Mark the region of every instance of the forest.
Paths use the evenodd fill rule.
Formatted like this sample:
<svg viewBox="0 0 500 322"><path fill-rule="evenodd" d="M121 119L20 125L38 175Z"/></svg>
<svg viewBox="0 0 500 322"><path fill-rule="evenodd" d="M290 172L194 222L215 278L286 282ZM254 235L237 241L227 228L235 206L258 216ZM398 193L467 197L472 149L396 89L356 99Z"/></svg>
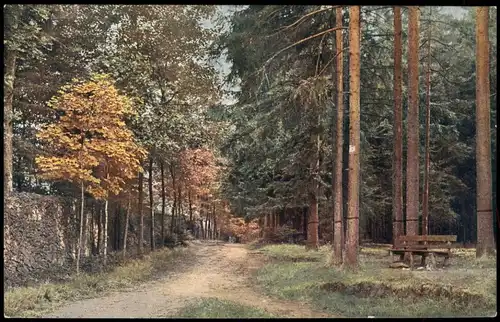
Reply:
<svg viewBox="0 0 500 322"><path fill-rule="evenodd" d="M161 251L196 242L237 242L259 248L267 256L281 247L294 247L305 258L328 258L328 267L365 271L365 245L389 245L393 251L404 237L454 236L452 248L474 249L473 258L496 257L497 220L496 187L497 122L497 7L419 7L304 5L4 5L4 241L13 255L29 243L30 253L23 260L4 251L4 284L15 288L34 283L35 269L30 258L41 263L40 251L52 259L38 265L48 272L61 260L77 276L89 274L96 262L104 273L130 260L140 261ZM45 224L66 237L39 243ZM413 264L413 256L402 250L402 265ZM48 205L62 210L68 204L69 210L59 217ZM9 315L21 314L16 307Z"/></svg>

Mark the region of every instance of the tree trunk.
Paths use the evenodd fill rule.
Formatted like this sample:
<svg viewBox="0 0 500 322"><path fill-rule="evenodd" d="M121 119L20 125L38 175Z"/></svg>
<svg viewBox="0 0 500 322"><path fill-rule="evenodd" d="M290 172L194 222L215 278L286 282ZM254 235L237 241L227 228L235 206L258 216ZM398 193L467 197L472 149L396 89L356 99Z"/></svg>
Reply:
<svg viewBox="0 0 500 322"><path fill-rule="evenodd" d="M171 235L172 235L174 231L175 217L175 213L177 205L177 197L176 190L177 192L176 185L175 174L174 170L173 165L170 165L170 171L172 179L172 188L174 199L172 207L171 216L170 231Z"/></svg>
<svg viewBox="0 0 500 322"><path fill-rule="evenodd" d="M269 221L268 214L266 213L264 216L263 233L263 237L266 241L269 237L268 231Z"/></svg>
<svg viewBox="0 0 500 322"><path fill-rule="evenodd" d="M4 83L4 196L10 195L12 193L13 177L12 171L13 153L12 141L13 135L12 123L13 117L13 108L14 86L16 66L16 51L8 49L4 51L5 55L4 62L5 62Z"/></svg>
<svg viewBox="0 0 500 322"><path fill-rule="evenodd" d="M484 255L494 255L495 248L493 228L492 193L491 150L490 125L490 107L489 52L489 32L488 28L489 18L489 7L485 7L476 8L476 159L477 175L476 179L477 189L477 234L476 257L480 257Z"/></svg>
<svg viewBox="0 0 500 322"><path fill-rule="evenodd" d="M178 186L178 199L177 206L178 204L177 219L177 230L180 234L181 231L182 221L184 217L183 213L182 204L182 187L180 183Z"/></svg>
<svg viewBox="0 0 500 322"><path fill-rule="evenodd" d="M359 184L360 162L360 6L351 6L349 16L349 53L350 57L349 80L350 98L349 115L350 119L349 140L349 157L348 161L349 165L348 186L347 228L346 249L346 256L345 263L350 267L357 267L358 263L357 259L357 255L359 236Z"/></svg>
<svg viewBox="0 0 500 322"><path fill-rule="evenodd" d="M393 223L393 231L392 235L394 244L397 237L403 234L403 144L402 140L403 136L402 119L402 36L401 8L396 6L394 8L394 119L393 142L394 146L393 157L393 201L392 205Z"/></svg>
<svg viewBox="0 0 500 322"><path fill-rule="evenodd" d="M206 215L207 229L207 239L211 239L211 229L210 214L208 210Z"/></svg>
<svg viewBox="0 0 500 322"><path fill-rule="evenodd" d="M201 219L199 220L200 224L200 239L204 239L204 235L203 220Z"/></svg>
<svg viewBox="0 0 500 322"><path fill-rule="evenodd" d="M429 24L427 35L427 59L426 82L426 116L425 139L425 150L424 173L424 183L422 201L422 235L428 235L429 202L429 182L430 160L430 103L431 59L431 21ZM429 7L429 20L431 17L432 7Z"/></svg>
<svg viewBox="0 0 500 322"><path fill-rule="evenodd" d="M127 204L127 208L125 217L125 221L123 239L123 258L127 257L126 256L127 240L129 221L129 220L131 204L130 198L129 196Z"/></svg>
<svg viewBox="0 0 500 322"><path fill-rule="evenodd" d="M335 158L333 185L333 212L334 210L333 219L334 223L333 254L334 264L338 264L342 263L343 235L343 213L342 178L342 168L343 162L342 158L343 150L343 121L344 117L343 112L344 107L343 100L343 40L342 29L336 30L336 77L337 103L335 144L334 148ZM342 27L342 7L336 8L336 27Z"/></svg>
<svg viewBox="0 0 500 322"><path fill-rule="evenodd" d="M79 273L80 265L81 251L81 247L83 238L83 234L84 214L84 183L82 180L81 185L81 200L80 221L80 225L79 240L77 246L76 270L77 276Z"/></svg>
<svg viewBox="0 0 500 322"><path fill-rule="evenodd" d="M218 239L217 236L217 228L216 211L216 207L214 203L213 207L213 211L212 215L214 223L214 238L217 239Z"/></svg>
<svg viewBox="0 0 500 322"><path fill-rule="evenodd" d="M154 211L153 180L153 158L150 158L149 165L149 195L150 217L151 221L150 230L150 241L151 251L154 251L155 247L154 225Z"/></svg>
<svg viewBox="0 0 500 322"><path fill-rule="evenodd" d="M97 215L98 234L97 239L97 255L100 255L101 253L102 239L102 221L101 206L102 205L98 204Z"/></svg>
<svg viewBox="0 0 500 322"><path fill-rule="evenodd" d="M94 216L95 218L95 202L92 202L91 213L91 224L90 222L91 228L90 232L91 244L91 249L92 255L95 255L96 253L96 249L94 231L95 221Z"/></svg>
<svg viewBox="0 0 500 322"><path fill-rule="evenodd" d="M162 199L162 203L161 224L161 234L162 246L165 240L165 222L166 202L165 179L164 170L164 162L163 160L160 164L161 176L161 187L162 193L161 191Z"/></svg>
<svg viewBox="0 0 500 322"><path fill-rule="evenodd" d="M314 153L311 162L311 166L313 178L310 183L309 200L309 208L310 212L308 224L308 231L306 249L314 250L318 250L319 246L319 227L318 204L317 198L319 189L318 183L316 180L316 176L319 176L320 164L320 137L318 133L318 129L321 121L319 112L316 121L314 134L312 135L311 140L312 145Z"/></svg>
<svg viewBox="0 0 500 322"><path fill-rule="evenodd" d="M419 73L419 18L420 14L419 7L415 6L409 6L408 56L408 88L409 94L407 136L407 174L406 178L407 182L406 199L406 235L418 235L419 199L419 105L419 95L418 91Z"/></svg>
<svg viewBox="0 0 500 322"><path fill-rule="evenodd" d="M144 224L143 203L143 173L141 172L139 173L138 188L138 211L140 220L139 229L139 233L138 250L139 254L143 254L144 229Z"/></svg>
<svg viewBox="0 0 500 322"><path fill-rule="evenodd" d="M104 240L103 258L103 262L106 267L107 263L107 256L108 236L108 200L106 197L105 203L104 214L105 212L104 225Z"/></svg>

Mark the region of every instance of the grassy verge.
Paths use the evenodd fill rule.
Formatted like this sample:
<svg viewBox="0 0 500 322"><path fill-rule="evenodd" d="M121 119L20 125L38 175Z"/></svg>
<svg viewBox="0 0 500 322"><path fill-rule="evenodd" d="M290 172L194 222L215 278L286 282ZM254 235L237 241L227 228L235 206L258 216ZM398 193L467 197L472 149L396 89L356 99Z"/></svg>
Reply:
<svg viewBox="0 0 500 322"><path fill-rule="evenodd" d="M269 318L274 316L257 308L246 306L230 301L213 298L205 298L203 299L198 299L189 304L185 307L181 309L177 317L190 318Z"/></svg>
<svg viewBox="0 0 500 322"><path fill-rule="evenodd" d="M492 316L496 311L496 263L491 260L475 260L473 252L464 250L457 251L451 262L451 266L441 270L427 271L409 271L387 268L391 260L384 249L376 248L362 248L360 254L360 270L352 271L329 265L329 247L323 247L317 252L306 252L303 246L287 245L267 245L257 251L266 255L271 261L257 272L256 280L268 294L283 298L309 302L318 309L334 314L350 317L440 317L463 316Z"/></svg>
<svg viewBox="0 0 500 322"><path fill-rule="evenodd" d="M162 276L166 272L173 268L175 259L188 259L192 253L189 248L180 247L173 250L162 249L149 254L140 259L129 260L116 267L109 272L94 274L82 274L72 277L69 281L62 283L48 283L34 287L23 287L11 289L4 294L4 314L10 317L39 317L48 313L67 302L95 297L104 293L127 288L139 283L155 279Z"/></svg>

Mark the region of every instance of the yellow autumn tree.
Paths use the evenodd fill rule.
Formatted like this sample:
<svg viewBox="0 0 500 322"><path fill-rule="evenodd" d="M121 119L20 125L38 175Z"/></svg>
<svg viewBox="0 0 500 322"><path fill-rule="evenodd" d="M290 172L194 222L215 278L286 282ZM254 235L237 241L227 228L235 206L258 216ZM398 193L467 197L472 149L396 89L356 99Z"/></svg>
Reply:
<svg viewBox="0 0 500 322"><path fill-rule="evenodd" d="M81 207L80 236L77 248L77 274L79 270L79 266L83 227L84 191L88 192L98 199L105 199L104 258L106 262L107 248L107 223L108 219L107 206L109 196L118 194L123 188L127 180L133 178L138 171L143 171L140 165L141 161L146 157L146 151L135 142L133 134L126 126L125 119L135 115L132 100L126 96L119 93L108 75L96 74L87 82L74 79L72 83L62 87L58 94L51 99L48 104L60 116L52 123L47 125L38 133L38 137L54 155L47 156L37 156L36 163L39 171L44 178L56 180L65 180L79 184L81 188Z"/></svg>

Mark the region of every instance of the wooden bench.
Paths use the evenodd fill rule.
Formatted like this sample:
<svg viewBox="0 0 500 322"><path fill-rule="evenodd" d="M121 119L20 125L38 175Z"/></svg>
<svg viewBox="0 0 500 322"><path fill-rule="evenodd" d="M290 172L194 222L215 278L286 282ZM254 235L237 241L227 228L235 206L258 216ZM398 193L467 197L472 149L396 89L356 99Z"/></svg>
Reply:
<svg viewBox="0 0 500 322"><path fill-rule="evenodd" d="M409 253L410 259L410 269L413 269L414 260L413 255L418 255L422 257L422 265L425 265L426 257L430 257L433 265L435 265L435 256L439 256L444 257L444 266L448 265L449 258L451 257L451 248L455 248L455 245L451 245L457 240L457 235L412 235L410 236L404 235L396 238L395 243L391 249L389 249L389 254L396 255L400 255L400 260L403 261L405 253Z"/></svg>

